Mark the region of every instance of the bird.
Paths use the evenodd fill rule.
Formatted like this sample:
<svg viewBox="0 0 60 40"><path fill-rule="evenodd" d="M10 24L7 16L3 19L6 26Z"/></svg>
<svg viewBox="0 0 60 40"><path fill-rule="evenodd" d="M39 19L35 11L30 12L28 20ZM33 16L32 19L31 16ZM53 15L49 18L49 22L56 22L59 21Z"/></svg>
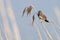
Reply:
<svg viewBox="0 0 60 40"><path fill-rule="evenodd" d="M40 9L37 14L39 19L41 19L45 21L45 22L49 22L47 19L47 18Z"/></svg>
<svg viewBox="0 0 60 40"><path fill-rule="evenodd" d="M29 6L24 8L22 16L24 16L25 12L27 12L27 16L30 14L33 8L33 6L31 5Z"/></svg>

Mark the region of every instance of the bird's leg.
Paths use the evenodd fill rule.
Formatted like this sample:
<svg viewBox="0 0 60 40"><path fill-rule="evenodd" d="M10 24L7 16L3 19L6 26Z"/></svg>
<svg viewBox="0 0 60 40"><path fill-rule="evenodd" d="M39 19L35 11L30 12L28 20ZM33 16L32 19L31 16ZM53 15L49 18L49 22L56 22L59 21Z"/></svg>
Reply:
<svg viewBox="0 0 60 40"><path fill-rule="evenodd" d="M42 24L42 21L40 17L41 22Z"/></svg>

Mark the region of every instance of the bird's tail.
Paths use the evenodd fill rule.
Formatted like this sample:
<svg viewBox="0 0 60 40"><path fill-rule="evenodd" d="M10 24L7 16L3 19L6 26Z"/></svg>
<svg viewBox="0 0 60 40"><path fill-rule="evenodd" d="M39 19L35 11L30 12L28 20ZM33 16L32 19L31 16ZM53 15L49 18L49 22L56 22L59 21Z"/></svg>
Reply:
<svg viewBox="0 0 60 40"><path fill-rule="evenodd" d="M44 21L48 22L50 21L46 20Z"/></svg>

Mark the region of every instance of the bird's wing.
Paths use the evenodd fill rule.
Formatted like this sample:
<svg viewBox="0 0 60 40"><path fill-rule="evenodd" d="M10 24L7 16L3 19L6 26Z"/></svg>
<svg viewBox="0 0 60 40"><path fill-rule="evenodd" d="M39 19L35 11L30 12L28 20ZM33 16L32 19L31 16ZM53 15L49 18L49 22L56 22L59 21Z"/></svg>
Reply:
<svg viewBox="0 0 60 40"><path fill-rule="evenodd" d="M24 8L22 16L24 16L25 12L26 12L26 8Z"/></svg>
<svg viewBox="0 0 60 40"><path fill-rule="evenodd" d="M45 15L41 12L40 15L42 18L43 19L47 19Z"/></svg>

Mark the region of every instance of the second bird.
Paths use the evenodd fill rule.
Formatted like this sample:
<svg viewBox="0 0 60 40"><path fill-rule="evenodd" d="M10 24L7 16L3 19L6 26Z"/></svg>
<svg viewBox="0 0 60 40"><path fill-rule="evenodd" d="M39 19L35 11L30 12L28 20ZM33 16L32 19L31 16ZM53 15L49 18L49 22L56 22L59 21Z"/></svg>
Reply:
<svg viewBox="0 0 60 40"><path fill-rule="evenodd" d="M47 18L43 13L41 10L39 10L37 16L38 14L38 18L44 20L45 22L49 22L47 19Z"/></svg>

